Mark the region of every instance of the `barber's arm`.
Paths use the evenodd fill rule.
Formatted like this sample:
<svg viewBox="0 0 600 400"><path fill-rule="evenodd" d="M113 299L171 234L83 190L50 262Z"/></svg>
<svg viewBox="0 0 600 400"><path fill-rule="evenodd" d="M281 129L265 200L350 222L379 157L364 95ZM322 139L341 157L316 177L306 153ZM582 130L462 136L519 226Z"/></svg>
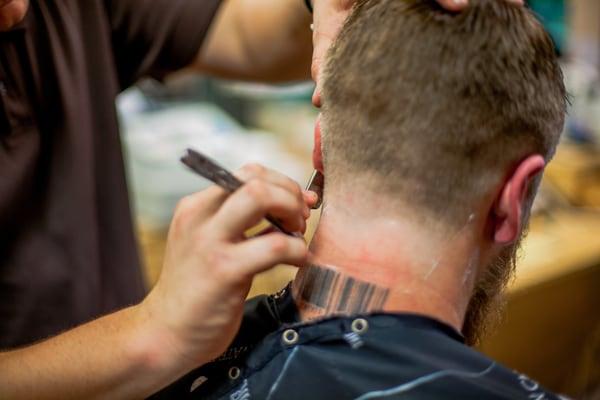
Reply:
<svg viewBox="0 0 600 400"><path fill-rule="evenodd" d="M231 342L240 324L244 302L254 275L281 263L300 265L308 252L304 240L274 232L247 240L243 233L257 223L267 214L277 217L289 231L304 231L309 211L307 205L316 200L301 190L296 183L277 173L254 165L240 170L239 177L249 182L231 196L216 186L188 197L178 205L169 233L165 263L161 276L156 286L142 303L91 322L56 337L23 349L0 353L0 394L3 399L86 399L103 398L118 399L143 398L161 389L193 369L220 355Z"/></svg>
<svg viewBox="0 0 600 400"><path fill-rule="evenodd" d="M309 78L312 65L312 77L319 84L318 78L325 55L357 0L310 0L314 13L314 20L304 0L224 0L201 50L191 67L201 72L226 78L267 81L275 82L305 79ZM468 0L437 0L443 8L459 11L468 5ZM320 105L318 89L315 93L315 104ZM524 0L507 0L522 4ZM314 21L313 31L309 28Z"/></svg>
<svg viewBox="0 0 600 400"><path fill-rule="evenodd" d="M212 24L210 31L193 67L205 73L228 78L268 81L285 81L310 78L310 63L312 51L312 33L310 29L312 17L303 0L225 0Z"/></svg>

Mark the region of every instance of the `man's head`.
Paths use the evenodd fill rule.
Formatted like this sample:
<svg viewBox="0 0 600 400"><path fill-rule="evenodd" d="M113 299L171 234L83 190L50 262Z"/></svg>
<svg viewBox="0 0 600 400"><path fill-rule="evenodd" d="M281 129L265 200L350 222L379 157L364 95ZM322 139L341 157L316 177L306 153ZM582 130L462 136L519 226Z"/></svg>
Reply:
<svg viewBox="0 0 600 400"><path fill-rule="evenodd" d="M29 0L0 0L0 32L8 31L9 30L22 21L26 14L29 6Z"/></svg>
<svg viewBox="0 0 600 400"><path fill-rule="evenodd" d="M402 210L417 222L432 225L448 232L457 231L476 215L487 221L482 240L493 250L492 266L481 274L465 324L465 333L482 318L489 300L499 293L513 266L515 248L525 224L541 171L554 152L563 126L566 103L562 76L550 38L528 9L497 0L473 0L466 11L455 14L442 10L434 1L422 0L361 0L329 53L323 83L322 143L323 163L318 152L314 162L324 169L326 180L325 202L335 203L335 195L359 186L365 191L378 194L387 210Z"/></svg>

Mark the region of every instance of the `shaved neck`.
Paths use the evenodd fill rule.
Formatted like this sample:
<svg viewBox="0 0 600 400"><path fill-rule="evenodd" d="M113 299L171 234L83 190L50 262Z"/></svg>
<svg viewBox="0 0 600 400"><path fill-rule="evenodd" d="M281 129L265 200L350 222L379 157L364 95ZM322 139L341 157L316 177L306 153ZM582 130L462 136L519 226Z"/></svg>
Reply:
<svg viewBox="0 0 600 400"><path fill-rule="evenodd" d="M304 320L335 314L351 314L377 311L418 313L433 317L461 330L468 304L482 260L473 233L477 231L477 220L467 220L465 226L454 232L434 233L413 222L409 218L361 214L358 210L343 203L325 207L320 223L311 245L311 259L308 266L300 270L294 282L294 295Z"/></svg>

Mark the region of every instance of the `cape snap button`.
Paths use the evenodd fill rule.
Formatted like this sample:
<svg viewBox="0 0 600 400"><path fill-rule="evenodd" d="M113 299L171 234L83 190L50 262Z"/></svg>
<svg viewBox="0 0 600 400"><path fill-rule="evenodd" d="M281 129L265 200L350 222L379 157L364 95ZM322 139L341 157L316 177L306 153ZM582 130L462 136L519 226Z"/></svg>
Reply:
<svg viewBox="0 0 600 400"><path fill-rule="evenodd" d="M353 319L351 326L352 331L357 334L361 334L366 332L369 328L368 321L362 318L358 318L354 320Z"/></svg>
<svg viewBox="0 0 600 400"><path fill-rule="evenodd" d="M231 367L228 372L228 375L231 380L235 380L239 378L241 374L241 370L237 367L233 366L235 367Z"/></svg>
<svg viewBox="0 0 600 400"><path fill-rule="evenodd" d="M192 384L190 389L190 393L194 391L208 380L208 378L204 376L201 376L195 380Z"/></svg>
<svg viewBox="0 0 600 400"><path fill-rule="evenodd" d="M283 342L287 345L293 345L297 343L299 339L299 335L296 331L292 329L287 329L289 330L284 331L282 337Z"/></svg>

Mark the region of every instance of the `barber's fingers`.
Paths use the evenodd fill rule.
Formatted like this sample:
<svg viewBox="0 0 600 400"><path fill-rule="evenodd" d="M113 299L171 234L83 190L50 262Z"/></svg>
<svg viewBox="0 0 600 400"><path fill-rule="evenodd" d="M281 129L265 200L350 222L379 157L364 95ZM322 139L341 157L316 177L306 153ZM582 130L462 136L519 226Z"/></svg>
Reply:
<svg viewBox="0 0 600 400"><path fill-rule="evenodd" d="M303 212L305 205L304 200L288 190L260 179L253 179L245 184L228 198L212 219L215 234L224 239L237 239L248 229L254 226L268 214L277 218L288 231L295 232L303 232L306 227L306 222L303 216Z"/></svg>
<svg viewBox="0 0 600 400"><path fill-rule="evenodd" d="M258 178L283 187L291 191L297 191L297 184L290 178L283 174L259 164L251 163L252 164L247 164L234 173L234 174L244 181L248 181L254 178Z"/></svg>
<svg viewBox="0 0 600 400"><path fill-rule="evenodd" d="M305 203L311 208L315 204L316 204L319 198L317 194L312 191L303 191L303 195ZM280 232L274 225L270 225L265 228L261 230L257 233L252 236L255 237L269 234L270 233ZM304 216L307 220L310 216L310 211L307 216Z"/></svg>
<svg viewBox="0 0 600 400"><path fill-rule="evenodd" d="M314 205L318 203L319 199L319 195L313 191L307 190L303 192L303 197L305 202L310 209L312 209ZM310 215L310 211L309 210L309 214L305 216L307 219Z"/></svg>
<svg viewBox="0 0 600 400"><path fill-rule="evenodd" d="M240 179L246 182L255 179L260 179L281 187L287 190L298 197L300 199L304 199L304 193L296 181L281 173L258 164L247 164L235 173ZM310 204L309 202L303 209L303 214L307 219L310 214L309 208ZM303 201L306 203L309 201Z"/></svg>
<svg viewBox="0 0 600 400"><path fill-rule="evenodd" d="M443 7L448 10L455 11L459 11L465 8L468 4L468 0L437 0L439 4Z"/></svg>
<svg viewBox="0 0 600 400"><path fill-rule="evenodd" d="M183 197L178 203L174 212L173 223L178 226L191 226L191 224L198 224L215 214L229 195L230 194L218 186L214 185L202 191Z"/></svg>
<svg viewBox="0 0 600 400"><path fill-rule="evenodd" d="M279 264L287 264L291 265L302 266L305 261L308 254L308 250L306 242L302 239L291 237L278 232L265 235L246 240L230 247L230 259L244 261L236 264L236 268L241 270L232 271L233 276L249 278L259 273L269 269Z"/></svg>
<svg viewBox="0 0 600 400"><path fill-rule="evenodd" d="M445 8L452 11L459 11L463 9L468 6L470 0L437 0L440 5ZM516 4L520 5L524 5L524 0L496 0L499 1L505 1Z"/></svg>

